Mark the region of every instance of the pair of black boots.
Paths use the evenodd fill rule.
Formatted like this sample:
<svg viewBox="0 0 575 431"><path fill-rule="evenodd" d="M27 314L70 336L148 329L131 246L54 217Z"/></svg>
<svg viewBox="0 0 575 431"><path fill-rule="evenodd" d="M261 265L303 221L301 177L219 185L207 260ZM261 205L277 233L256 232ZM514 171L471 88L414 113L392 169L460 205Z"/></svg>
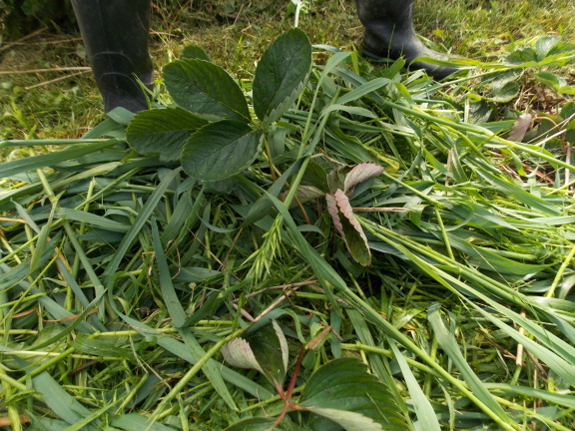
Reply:
<svg viewBox="0 0 575 431"><path fill-rule="evenodd" d="M134 113L147 108L146 98L134 75L146 86L151 87L153 80L153 67L148 48L148 36L150 24L151 0L74 0L73 5L91 66L104 101L106 113L120 105ZM419 57L445 58L441 54L426 48L416 36L412 23L414 0L356 0L359 18L365 28L363 47L363 54L374 59L385 58L397 59L404 56L411 68L425 69L435 79L441 79L453 73L455 69L422 62L412 62Z"/></svg>

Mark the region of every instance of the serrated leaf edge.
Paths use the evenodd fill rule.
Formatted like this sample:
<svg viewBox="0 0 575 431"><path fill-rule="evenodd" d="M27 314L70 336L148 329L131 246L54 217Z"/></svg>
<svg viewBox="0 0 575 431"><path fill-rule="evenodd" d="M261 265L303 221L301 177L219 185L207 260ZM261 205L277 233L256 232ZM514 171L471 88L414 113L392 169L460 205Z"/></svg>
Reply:
<svg viewBox="0 0 575 431"><path fill-rule="evenodd" d="M214 101L230 110L249 122L251 118L249 114L249 107L243 91L241 87L231 74L221 67L209 61L197 58L187 58L183 59L180 59L168 64L164 68L177 62L182 62L182 63L195 61L205 63L210 65L210 67L215 67L224 72L236 86L244 97L245 109L246 112L240 112L227 104L213 97L208 93L201 91L203 93L209 96ZM208 114L204 114L193 111L181 106L181 107L198 116L204 118L209 121L225 120L227 119L235 121L240 121L236 118L221 117L217 115Z"/></svg>
<svg viewBox="0 0 575 431"><path fill-rule="evenodd" d="M377 164L372 162L364 162L354 167L346 176L344 182L344 192L346 193L352 189L356 185L365 181L369 179L380 175L384 170L384 168Z"/></svg>
<svg viewBox="0 0 575 431"><path fill-rule="evenodd" d="M358 261L363 266L368 266L371 262L371 253L366 236L361 225L355 216L348 197L340 188L334 194L326 193L326 200L329 214L331 215L336 229L340 234L350 254L357 260L352 251L347 238L344 232L342 223L340 217L340 212L345 217L356 231L357 231L365 245L369 257L369 261L366 265Z"/></svg>
<svg viewBox="0 0 575 431"><path fill-rule="evenodd" d="M267 111L263 119L263 125L266 127L281 118L282 115L286 113L303 90L309 78L310 73L308 72L305 77L289 96L286 97L283 102L279 103L276 107L270 111Z"/></svg>
<svg viewBox="0 0 575 431"><path fill-rule="evenodd" d="M193 179L207 183L222 181L235 175L249 168L257 157L261 149L263 142L263 131L260 129L251 129L233 141L236 142L244 138L249 135L253 135L258 136L258 144L256 150L251 158L244 163L243 165L238 167L236 171L224 177L213 180L206 181L205 178L197 177L186 170L184 165L184 171ZM220 122L218 121L209 123L205 126L199 129L189 137L188 141L183 146L180 160L183 167L185 158L190 158L191 156L185 152L188 147L189 141L193 138L195 134L201 131L206 127L209 127ZM222 119L221 122L236 122L245 125L243 122L231 119ZM223 147L215 152L217 153L225 147Z"/></svg>

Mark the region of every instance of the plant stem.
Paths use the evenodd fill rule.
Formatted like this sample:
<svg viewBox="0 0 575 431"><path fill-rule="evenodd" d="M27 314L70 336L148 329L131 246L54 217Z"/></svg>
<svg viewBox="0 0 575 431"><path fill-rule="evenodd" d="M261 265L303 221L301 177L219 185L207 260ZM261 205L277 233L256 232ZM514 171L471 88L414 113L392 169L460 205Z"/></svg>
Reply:
<svg viewBox="0 0 575 431"><path fill-rule="evenodd" d="M567 268L571 263L575 254L575 244L571 249L568 256L565 259L561 265L557 273L549 290L544 296L550 298L554 296L555 290L559 283L564 273Z"/></svg>

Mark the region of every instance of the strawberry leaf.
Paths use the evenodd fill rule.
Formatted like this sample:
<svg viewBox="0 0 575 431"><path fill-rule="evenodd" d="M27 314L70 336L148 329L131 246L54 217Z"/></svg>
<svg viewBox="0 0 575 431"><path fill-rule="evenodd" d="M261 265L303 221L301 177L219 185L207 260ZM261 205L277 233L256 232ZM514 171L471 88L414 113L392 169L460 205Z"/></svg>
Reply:
<svg viewBox="0 0 575 431"><path fill-rule="evenodd" d="M223 180L241 172L248 168L256 158L262 143L262 130L254 130L244 123L230 120L224 120L209 124L200 129L190 137L184 146L181 159L183 167L187 174L194 179L205 182L213 182Z"/></svg>
<svg viewBox="0 0 575 431"><path fill-rule="evenodd" d="M229 365L234 367L246 369L255 369L263 373L264 373L256 358L248 342L242 338L236 338L227 343L222 347L221 351L224 358Z"/></svg>
<svg viewBox="0 0 575 431"><path fill-rule="evenodd" d="M305 409L336 422L349 431L374 431L378 430L395 431L405 431L409 430L404 418L399 414L400 410L389 388L367 372L365 365L355 358L348 357L333 360L320 367L310 378L305 387L298 402L298 407Z"/></svg>
<svg viewBox="0 0 575 431"><path fill-rule="evenodd" d="M143 111L137 114L128 126L126 138L130 146L140 154L160 154L160 161L174 161L180 158L183 147L191 135L198 129L207 124L207 121L181 108L173 109L158 109Z"/></svg>
<svg viewBox="0 0 575 431"><path fill-rule="evenodd" d="M384 169L380 166L375 163L368 162L362 163L356 166L349 172L345 178L344 185L344 189L343 189L346 193L358 184L383 173Z"/></svg>
<svg viewBox="0 0 575 431"><path fill-rule="evenodd" d="M288 348L286 339L278 324L272 320L272 325L265 325L252 334L247 338L257 360L264 372L264 376L275 386L283 386L283 382L287 371L288 352Z"/></svg>
<svg viewBox="0 0 575 431"><path fill-rule="evenodd" d="M521 142L531 123L532 117L530 114L525 113L518 117L518 118L513 125L508 137L508 140L517 142Z"/></svg>
<svg viewBox="0 0 575 431"><path fill-rule="evenodd" d="M356 218L348 198L342 190L338 189L335 194L327 194L326 199L328 207L328 211L332 217L334 225L344 241L348 250L354 259L363 266L369 266L371 263L371 253L369 248L367 239L360 224Z"/></svg>
<svg viewBox="0 0 575 431"><path fill-rule="evenodd" d="M272 320L272 325L267 325L260 328L244 339L240 338L235 339L225 344L221 350L224 357L229 364L240 368L255 369L261 372L274 386L279 387L283 386L283 382L287 371L289 356L287 341L281 329L277 323Z"/></svg>
<svg viewBox="0 0 575 431"><path fill-rule="evenodd" d="M171 96L177 104L193 113L210 121L216 121L224 119L236 120L246 123L251 120L247 103L242 90L236 81L224 70L218 66L209 62L195 58L174 61L165 66L163 70L165 84Z"/></svg>
<svg viewBox="0 0 575 431"><path fill-rule="evenodd" d="M290 107L303 90L311 70L312 58L312 46L306 34L301 30L294 28L279 36L270 46L258 63L253 83L253 102L254 110L259 119L268 124L278 120Z"/></svg>

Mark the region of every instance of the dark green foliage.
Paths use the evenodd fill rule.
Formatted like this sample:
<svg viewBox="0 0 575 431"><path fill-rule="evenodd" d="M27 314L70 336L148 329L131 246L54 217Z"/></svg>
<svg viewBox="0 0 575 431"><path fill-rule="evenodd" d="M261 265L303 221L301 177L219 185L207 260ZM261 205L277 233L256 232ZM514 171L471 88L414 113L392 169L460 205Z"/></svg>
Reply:
<svg viewBox="0 0 575 431"><path fill-rule="evenodd" d="M0 34L7 39L17 39L27 35L43 26L54 23L66 30L73 29L76 24L71 2L70 0L3 0L0 4Z"/></svg>
<svg viewBox="0 0 575 431"><path fill-rule="evenodd" d="M180 159L183 146L194 132L207 124L207 121L181 108L153 111L145 111L139 114L129 125L126 136L128 141L133 148L140 153L145 154L160 154L160 160L165 161L176 161Z"/></svg>
<svg viewBox="0 0 575 431"><path fill-rule="evenodd" d="M404 431L409 429L397 406L397 402L387 387L367 372L367 367L356 358L341 358L326 363L315 372L307 383L298 402L299 406L310 410L337 422L351 421L348 412L358 413L378 423L386 430ZM356 430L378 429L369 427L366 423L363 427L358 424ZM340 413L335 420L336 411Z"/></svg>
<svg viewBox="0 0 575 431"><path fill-rule="evenodd" d="M154 110L138 113L128 129L127 140L134 149L143 154L160 154L160 159L166 161L181 160L184 170L194 179L205 182L218 182L240 173L250 167L257 157L262 145L264 133L291 108L296 98L302 93L311 69L311 43L302 30L292 29L273 42L260 61L254 78L253 89L254 109L262 124L253 124L246 98L237 82L222 68L206 60L208 55L199 47L187 47L184 51L183 59L175 61L164 67L164 76L167 89L175 102L183 108ZM274 132L273 128L268 139L273 139Z"/></svg>
<svg viewBox="0 0 575 431"><path fill-rule="evenodd" d="M276 121L283 115L301 93L311 69L311 60L312 48L308 37L300 29L292 29L275 40L259 61L256 70L253 85L254 110L259 119L268 123Z"/></svg>
<svg viewBox="0 0 575 431"><path fill-rule="evenodd" d="M209 120L228 119L247 122L250 118L247 104L241 89L232 77L221 68L207 61L196 59L186 59L173 62L164 67L164 75L166 86L175 102L186 109Z"/></svg>
<svg viewBox="0 0 575 431"><path fill-rule="evenodd" d="M201 129L190 137L184 147L182 154L182 165L187 173L196 180L210 182L222 180L241 172L250 166L255 159L261 146L262 131L253 129L241 122L224 120L217 122L211 123Z"/></svg>

